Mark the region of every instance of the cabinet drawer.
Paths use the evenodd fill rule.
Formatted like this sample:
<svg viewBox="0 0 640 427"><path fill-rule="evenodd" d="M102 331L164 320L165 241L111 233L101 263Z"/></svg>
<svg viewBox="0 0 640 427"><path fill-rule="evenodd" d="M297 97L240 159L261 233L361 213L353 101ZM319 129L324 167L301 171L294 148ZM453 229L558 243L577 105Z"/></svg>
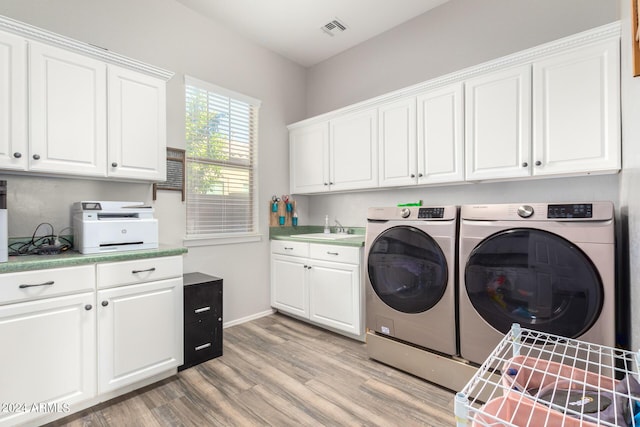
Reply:
<svg viewBox="0 0 640 427"><path fill-rule="evenodd" d="M189 324L185 324L184 353L184 366L185 368L212 358L222 355L222 329L221 322L216 319L212 318L211 319Z"/></svg>
<svg viewBox="0 0 640 427"><path fill-rule="evenodd" d="M98 288L104 288L152 281L182 276L182 256L174 256L172 257L163 257L111 263L102 263L97 265L97 284Z"/></svg>
<svg viewBox="0 0 640 427"><path fill-rule="evenodd" d="M95 290L95 270L93 264L84 266L50 269L22 272L0 274L0 304L4 304L33 299L47 298L54 296Z"/></svg>
<svg viewBox="0 0 640 427"><path fill-rule="evenodd" d="M309 243L303 242L298 242L278 240L271 240L271 247L272 253L284 254L293 256L308 257L309 255Z"/></svg>
<svg viewBox="0 0 640 427"><path fill-rule="evenodd" d="M185 323L189 323L196 322L200 319L212 317L216 319L221 317L222 301L222 280L184 287L184 319Z"/></svg>
<svg viewBox="0 0 640 427"><path fill-rule="evenodd" d="M348 247L335 245L317 244L310 244L310 253L309 257L315 259L340 262L354 264L360 264L360 247Z"/></svg>

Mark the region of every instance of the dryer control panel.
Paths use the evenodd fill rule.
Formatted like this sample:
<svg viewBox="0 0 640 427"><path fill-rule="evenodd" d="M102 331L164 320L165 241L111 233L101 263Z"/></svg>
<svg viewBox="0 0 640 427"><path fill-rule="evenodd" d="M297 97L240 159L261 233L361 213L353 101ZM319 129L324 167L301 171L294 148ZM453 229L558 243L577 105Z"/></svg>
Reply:
<svg viewBox="0 0 640 427"><path fill-rule="evenodd" d="M549 204L547 211L547 218L553 219L562 218L566 219L569 218L574 218L578 219L583 218L592 218L593 214L593 204Z"/></svg>
<svg viewBox="0 0 640 427"><path fill-rule="evenodd" d="M439 218L443 218L444 214L444 208L442 207L433 208L429 207L431 208L420 208L418 212L418 218L421 219Z"/></svg>

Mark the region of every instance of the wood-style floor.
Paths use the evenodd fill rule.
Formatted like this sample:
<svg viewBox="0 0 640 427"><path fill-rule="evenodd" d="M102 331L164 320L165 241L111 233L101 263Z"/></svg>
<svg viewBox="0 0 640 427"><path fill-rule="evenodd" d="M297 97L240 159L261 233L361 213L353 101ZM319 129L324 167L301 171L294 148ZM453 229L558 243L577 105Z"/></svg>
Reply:
<svg viewBox="0 0 640 427"><path fill-rule="evenodd" d="M181 372L176 376L55 422L50 426L137 426L423 426L455 426L453 411L454 393L440 388L425 381L369 359L364 344L278 314L224 329L224 354L220 357Z"/></svg>

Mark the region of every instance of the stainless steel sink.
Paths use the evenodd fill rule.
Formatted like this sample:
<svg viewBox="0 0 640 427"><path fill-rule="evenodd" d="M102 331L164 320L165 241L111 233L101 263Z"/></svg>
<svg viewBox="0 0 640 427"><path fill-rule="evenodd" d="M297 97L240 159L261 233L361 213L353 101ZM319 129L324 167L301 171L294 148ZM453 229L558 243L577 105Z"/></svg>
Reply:
<svg viewBox="0 0 640 427"><path fill-rule="evenodd" d="M354 237L354 234L338 233L327 233L329 234L321 233L311 233L309 234L298 234L292 235L289 237L298 238L314 239L323 240L337 240L349 238Z"/></svg>

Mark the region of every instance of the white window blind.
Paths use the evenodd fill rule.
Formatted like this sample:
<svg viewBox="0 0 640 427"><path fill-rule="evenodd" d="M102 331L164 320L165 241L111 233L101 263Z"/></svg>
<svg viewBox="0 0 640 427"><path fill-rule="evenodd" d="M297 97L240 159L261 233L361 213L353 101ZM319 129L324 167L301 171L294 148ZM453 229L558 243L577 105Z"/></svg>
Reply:
<svg viewBox="0 0 640 427"><path fill-rule="evenodd" d="M256 169L257 138L259 101L190 77L185 77L186 119L186 143L187 165L186 169L187 237L207 237L253 234L257 232Z"/></svg>

